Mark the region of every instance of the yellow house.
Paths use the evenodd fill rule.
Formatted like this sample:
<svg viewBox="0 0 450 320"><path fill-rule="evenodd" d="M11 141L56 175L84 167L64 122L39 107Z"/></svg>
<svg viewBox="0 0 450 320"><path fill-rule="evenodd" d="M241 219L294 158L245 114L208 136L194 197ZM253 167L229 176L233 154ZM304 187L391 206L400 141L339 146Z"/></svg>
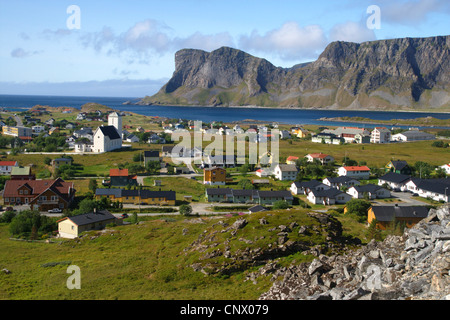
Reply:
<svg viewBox="0 0 450 320"><path fill-rule="evenodd" d="M137 189L128 190L124 189L114 188L100 188L96 190L95 197L97 201L103 198L107 198L111 200L111 202L120 202L126 204L137 204L160 205L175 205L176 201L176 191L154 191L146 189L141 190Z"/></svg>
<svg viewBox="0 0 450 320"><path fill-rule="evenodd" d="M83 232L93 230L100 230L104 228L111 223L118 223L116 217L106 210L96 211L90 213L76 216L66 217L58 221L58 229L59 237L72 239L77 237Z"/></svg>
<svg viewBox="0 0 450 320"><path fill-rule="evenodd" d="M392 206L373 206L368 209L368 225L374 220L376 220L378 230L379 229L384 230L388 227L390 223L394 221L399 222L404 222L406 227L410 228L424 218L428 216L429 209L425 206L401 206L396 205Z"/></svg>
<svg viewBox="0 0 450 320"><path fill-rule="evenodd" d="M205 168L204 171L204 177L203 184L212 185L225 185L226 183L226 169L217 167L212 167L214 168Z"/></svg>
<svg viewBox="0 0 450 320"><path fill-rule="evenodd" d="M303 128L298 128L293 131L293 133L299 138L306 138L308 136L309 132L310 131L308 131Z"/></svg>

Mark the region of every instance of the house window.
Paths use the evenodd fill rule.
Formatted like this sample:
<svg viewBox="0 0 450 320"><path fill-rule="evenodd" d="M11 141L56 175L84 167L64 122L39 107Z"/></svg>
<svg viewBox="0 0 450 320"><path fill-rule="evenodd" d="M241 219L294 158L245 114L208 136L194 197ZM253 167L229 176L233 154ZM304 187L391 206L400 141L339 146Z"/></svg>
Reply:
<svg viewBox="0 0 450 320"><path fill-rule="evenodd" d="M23 190L21 190L20 189L19 194L23 194Z"/></svg>
<svg viewBox="0 0 450 320"><path fill-rule="evenodd" d="M51 196L51 201L57 201L57 196Z"/></svg>
<svg viewBox="0 0 450 320"><path fill-rule="evenodd" d="M9 198L4 198L4 202L9 202Z"/></svg>

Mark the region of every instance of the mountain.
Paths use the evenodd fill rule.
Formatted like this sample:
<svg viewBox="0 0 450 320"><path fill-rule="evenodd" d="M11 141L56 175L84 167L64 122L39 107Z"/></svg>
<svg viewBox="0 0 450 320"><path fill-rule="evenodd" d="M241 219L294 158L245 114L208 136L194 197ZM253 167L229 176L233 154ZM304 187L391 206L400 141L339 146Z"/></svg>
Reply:
<svg viewBox="0 0 450 320"><path fill-rule="evenodd" d="M450 111L450 66L449 53L450 35L424 38L404 38L357 43L339 41L330 43L315 62L299 64L289 68L276 67L268 61L233 48L223 47L211 52L192 49L183 49L175 53L175 70L172 77L155 95L145 97L138 104L224 106L252 106L275 107L374 110L432 110L436 112Z"/></svg>

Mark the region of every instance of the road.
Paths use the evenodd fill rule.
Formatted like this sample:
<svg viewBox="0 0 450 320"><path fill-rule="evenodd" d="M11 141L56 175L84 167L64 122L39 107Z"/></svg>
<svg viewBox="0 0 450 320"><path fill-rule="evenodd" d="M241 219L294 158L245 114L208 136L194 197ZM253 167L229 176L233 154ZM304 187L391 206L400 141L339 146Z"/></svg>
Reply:
<svg viewBox="0 0 450 320"><path fill-rule="evenodd" d="M426 203L422 201L419 200L420 198L412 196L413 195L409 192L395 192L391 191L391 199L397 200L395 199L401 200L399 201L390 202L373 200L373 202L377 204L377 205L388 206L393 206L397 204L399 206L422 206L426 205Z"/></svg>

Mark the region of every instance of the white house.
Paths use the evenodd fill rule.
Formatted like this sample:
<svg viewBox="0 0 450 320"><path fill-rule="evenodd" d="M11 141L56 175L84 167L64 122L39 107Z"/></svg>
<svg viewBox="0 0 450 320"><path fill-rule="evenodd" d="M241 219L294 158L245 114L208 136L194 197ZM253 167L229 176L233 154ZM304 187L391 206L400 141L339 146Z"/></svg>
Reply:
<svg viewBox="0 0 450 320"><path fill-rule="evenodd" d="M338 175L341 176L345 176L350 177L356 179L369 179L370 173L370 169L366 166L343 166L338 169Z"/></svg>
<svg viewBox="0 0 450 320"><path fill-rule="evenodd" d="M344 192L333 188L325 190L315 190L313 189L309 192L307 197L308 201L314 204L322 204L327 205L338 204L342 204L346 203L352 199L350 195Z"/></svg>
<svg viewBox="0 0 450 320"><path fill-rule="evenodd" d="M354 143L357 135L363 136L371 134L370 133L367 129L363 128L351 127L339 127L337 128L332 130L328 129L322 131L322 133L330 133L342 138L348 143Z"/></svg>
<svg viewBox="0 0 450 320"><path fill-rule="evenodd" d="M390 130L384 127L376 127L372 130L371 135L370 143L389 143L391 139L391 134Z"/></svg>
<svg viewBox="0 0 450 320"><path fill-rule="evenodd" d="M441 166L438 167L443 169L444 169L444 170L448 176L450 173L450 163L446 163L448 164L445 164Z"/></svg>
<svg viewBox="0 0 450 320"><path fill-rule="evenodd" d="M430 140L434 140L435 136L432 134L416 130L411 130L399 133L392 136L392 141L396 141L407 142L411 141Z"/></svg>
<svg viewBox="0 0 450 320"><path fill-rule="evenodd" d="M334 161L335 160L334 157L331 156L326 154L320 153L313 153L305 156L308 162L314 162L315 160L319 161L322 165L330 163Z"/></svg>
<svg viewBox="0 0 450 320"><path fill-rule="evenodd" d="M405 175L392 172L389 172L384 175L378 179L378 185L381 186L386 184L388 186L393 190L398 191L407 189L406 188L406 183L412 178L408 175Z"/></svg>
<svg viewBox="0 0 450 320"><path fill-rule="evenodd" d="M45 126L37 125L33 126L32 127L32 133L37 134L38 134L45 131Z"/></svg>
<svg viewBox="0 0 450 320"><path fill-rule="evenodd" d="M298 170L296 166L291 164L278 164L275 168L274 173L275 177L279 180L285 181L286 180L295 180L297 175Z"/></svg>
<svg viewBox="0 0 450 320"><path fill-rule="evenodd" d="M325 178L322 182L326 185L333 188L340 189L344 186L348 187L360 185L359 181L353 178L345 176L341 176L339 177L329 177Z"/></svg>
<svg viewBox="0 0 450 320"><path fill-rule="evenodd" d="M81 142L75 142L74 145L74 151L79 153L92 152L93 150L93 143Z"/></svg>
<svg viewBox="0 0 450 320"><path fill-rule="evenodd" d="M10 175L13 167L18 167L18 162L16 161L0 161L0 175Z"/></svg>
<svg viewBox="0 0 450 320"><path fill-rule="evenodd" d="M427 179L411 178L405 185L406 189L411 192L421 197L428 198L432 199L436 201L440 201L449 202L450 194L450 179Z"/></svg>
<svg viewBox="0 0 450 320"><path fill-rule="evenodd" d="M313 189L318 191L321 190L326 190L331 188L332 187L328 186L321 182L316 180L309 180L311 181L293 182L291 185L290 190L292 194L296 195L303 194L307 194Z"/></svg>
<svg viewBox="0 0 450 320"><path fill-rule="evenodd" d="M273 174L272 170L269 168L261 168L257 170L256 170L255 174L259 177L267 177Z"/></svg>
<svg viewBox="0 0 450 320"><path fill-rule="evenodd" d="M390 198L391 196L390 191L380 186L372 184L367 184L365 185L353 186L348 189L347 193L353 197L354 198L359 199L363 199L367 195L369 200L370 199L377 199Z"/></svg>

